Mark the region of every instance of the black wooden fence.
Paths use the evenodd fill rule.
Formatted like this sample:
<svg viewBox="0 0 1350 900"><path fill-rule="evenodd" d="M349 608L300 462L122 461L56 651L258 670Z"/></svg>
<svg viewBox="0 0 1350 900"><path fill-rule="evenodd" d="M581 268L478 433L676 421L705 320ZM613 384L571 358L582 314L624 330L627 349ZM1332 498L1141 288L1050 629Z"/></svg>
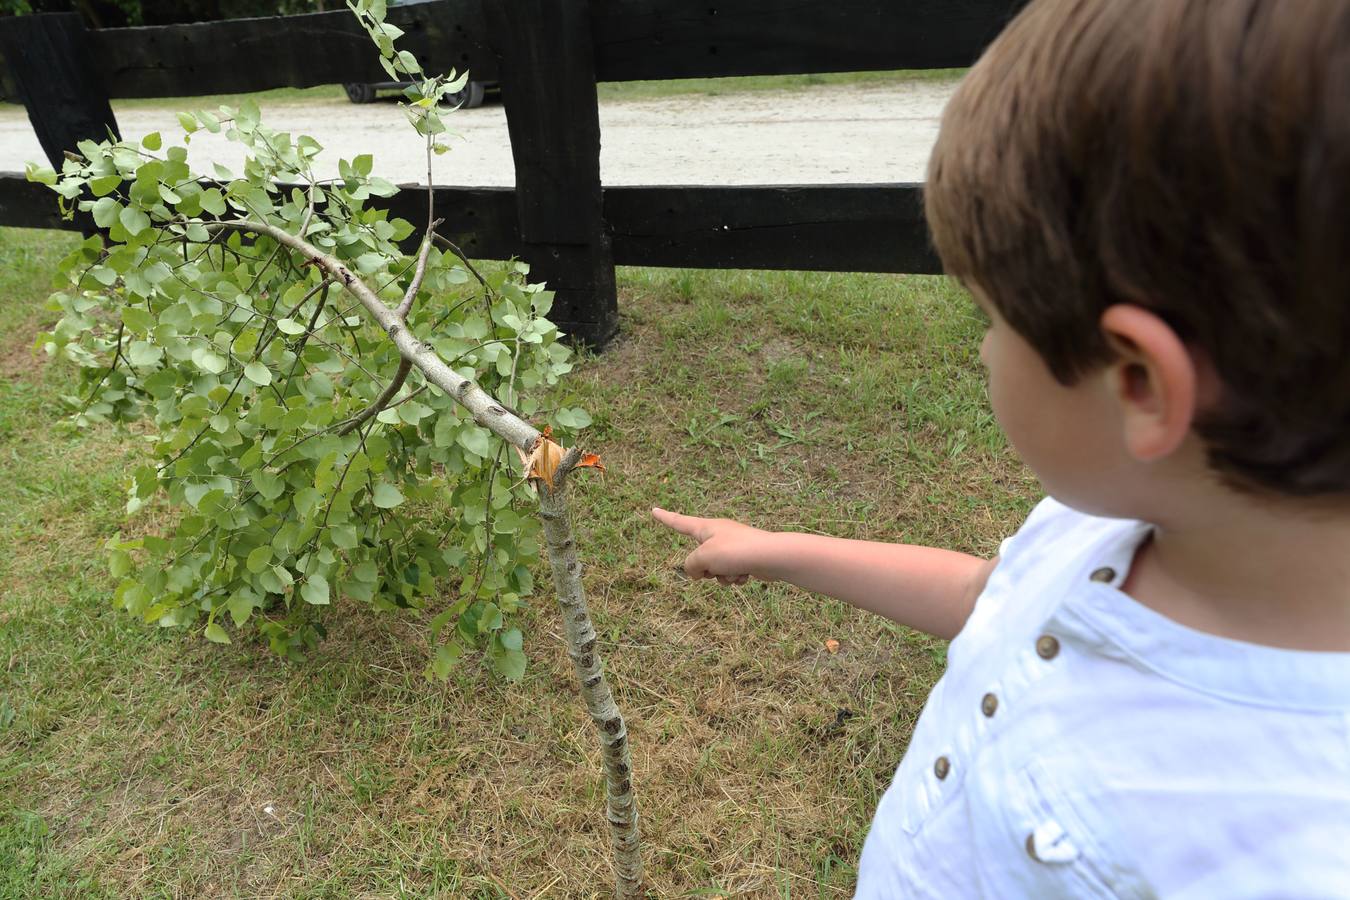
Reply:
<svg viewBox="0 0 1350 900"><path fill-rule="evenodd" d="M523 258L557 293L553 316L563 330L599 348L617 331L614 265L930 273L938 270L923 221L920 184L601 187L596 82L609 81L956 67L970 64L1026 0L529 0L428 0L390 8L388 20L406 32L398 46L413 51L427 71L469 70L477 80L500 81L516 169L516 188L434 187L442 231L479 259ZM118 130L108 99L238 93L281 87L386 80L367 37L351 12L345 11L156 27L86 30L77 14L44 14L0 19L0 50L48 159L59 169L63 150ZM75 228L58 217L50 190L15 173L0 173L0 226ZM407 187L384 204L412 222L425 207L424 187Z"/></svg>

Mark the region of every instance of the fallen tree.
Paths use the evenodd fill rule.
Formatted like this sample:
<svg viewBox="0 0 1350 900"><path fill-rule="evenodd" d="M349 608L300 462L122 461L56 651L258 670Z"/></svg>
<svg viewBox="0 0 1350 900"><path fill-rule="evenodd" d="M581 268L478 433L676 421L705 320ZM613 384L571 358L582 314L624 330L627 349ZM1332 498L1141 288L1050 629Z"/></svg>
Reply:
<svg viewBox="0 0 1350 900"><path fill-rule="evenodd" d="M440 601L444 581L458 575L458 588L430 622L428 676L444 678L467 653L479 651L503 677L521 678L526 662L512 616L533 588L530 567L545 544L569 655L601 745L618 896L639 896L642 871L626 726L605 679L584 592L567 499L569 476L600 461L554 440L590 423L582 409L542 407L537 395L570 369L569 352L546 317L552 296L517 263L485 274L437 232L430 190L426 224L414 255L399 249L416 229L363 206L371 195L388 196L397 188L374 175L372 156L340 161L338 180L315 177L318 142L266 128L253 105L180 114L185 144L164 149L160 134L129 141L81 142L59 172L30 165L29 177L54 187L66 214L86 213L103 233L90 237L60 266L69 286L52 297L63 318L39 342L81 366L86 390L72 399L77 423L150 417L152 462L130 478L128 512L134 514L159 493L184 510L172 533L109 542L116 605L162 627L200 628L207 639L224 643L252 624L276 652L294 657L315 649L325 630L317 614L337 593L382 609L419 608ZM351 6L373 38L391 78L413 80L404 109L426 144L428 184L445 129L438 105L463 85L465 76L427 78L411 54L393 49L399 30L384 22L383 3L363 0ZM240 174L217 167L211 179L190 170L186 145L197 132L223 133L251 151ZM448 495L450 508L441 514L406 500L441 501ZM278 182L304 185L284 193Z"/></svg>

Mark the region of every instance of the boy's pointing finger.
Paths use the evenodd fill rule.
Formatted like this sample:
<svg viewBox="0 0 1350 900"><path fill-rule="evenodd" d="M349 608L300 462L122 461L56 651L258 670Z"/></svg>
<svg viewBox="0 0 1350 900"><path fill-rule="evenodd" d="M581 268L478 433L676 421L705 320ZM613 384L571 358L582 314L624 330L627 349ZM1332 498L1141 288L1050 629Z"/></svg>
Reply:
<svg viewBox="0 0 1350 900"><path fill-rule="evenodd" d="M688 516L653 507L651 512L654 518L659 522L676 531L696 539L700 539L700 532L704 520L698 517Z"/></svg>

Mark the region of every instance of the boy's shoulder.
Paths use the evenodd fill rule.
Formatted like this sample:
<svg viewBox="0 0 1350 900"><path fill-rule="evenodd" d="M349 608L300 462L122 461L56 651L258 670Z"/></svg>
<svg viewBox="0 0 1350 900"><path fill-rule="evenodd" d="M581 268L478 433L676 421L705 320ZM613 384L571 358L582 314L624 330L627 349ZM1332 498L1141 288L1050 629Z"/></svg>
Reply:
<svg viewBox="0 0 1350 900"><path fill-rule="evenodd" d="M1183 691L1217 701L1242 704L1279 711L1319 711L1350 715L1350 653L1299 651L1229 639L1186 627L1134 599L1122 590L1139 547L1153 531L1147 522L1089 516L1048 497L1031 512L1022 528L1000 546L1000 559L962 632L952 641L951 661L998 659L1001 652L1034 652L1037 644L1072 650L1074 656L1104 666L1104 674L1125 679L1159 679Z"/></svg>
<svg viewBox="0 0 1350 900"><path fill-rule="evenodd" d="M1126 577L1136 547L1148 535L1150 526L1140 521L1097 517L1076 510L1048 496L1033 508L1020 528L1000 544L997 563L967 623L954 644L975 642L974 638L988 630L990 620L999 620L997 636L1008 636L1007 615L1028 628L1049 615L1080 586L1103 583L1117 585Z"/></svg>
<svg viewBox="0 0 1350 900"><path fill-rule="evenodd" d="M920 719L883 816L892 848L923 835L922 847L971 843L970 869L984 886L997 885L1001 896L1350 896L1350 767L1350 654L1305 653L1236 642L1187 629L1139 605L1118 589L1148 524L1088 516L1047 500L1004 547L1004 553L967 627L950 645L949 665ZM925 872L939 862L913 860Z"/></svg>

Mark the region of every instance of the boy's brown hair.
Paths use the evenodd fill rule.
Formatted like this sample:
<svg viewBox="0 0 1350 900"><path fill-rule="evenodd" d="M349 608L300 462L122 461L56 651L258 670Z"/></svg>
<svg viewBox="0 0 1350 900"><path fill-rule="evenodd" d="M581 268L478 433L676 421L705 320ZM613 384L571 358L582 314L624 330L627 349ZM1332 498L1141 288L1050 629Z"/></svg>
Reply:
<svg viewBox="0 0 1350 900"><path fill-rule="evenodd" d="M1127 302L1150 308L1212 362L1224 388L1218 408L1203 410L1196 426L1214 468L1232 485L1304 496L1350 493L1350 1L1338 0L1034 0L985 53L948 105L929 171L925 202L933 238L948 272L980 287L1008 323L1038 351L1058 380L1067 385L1112 357L1099 328L1100 315L1112 303Z"/></svg>

